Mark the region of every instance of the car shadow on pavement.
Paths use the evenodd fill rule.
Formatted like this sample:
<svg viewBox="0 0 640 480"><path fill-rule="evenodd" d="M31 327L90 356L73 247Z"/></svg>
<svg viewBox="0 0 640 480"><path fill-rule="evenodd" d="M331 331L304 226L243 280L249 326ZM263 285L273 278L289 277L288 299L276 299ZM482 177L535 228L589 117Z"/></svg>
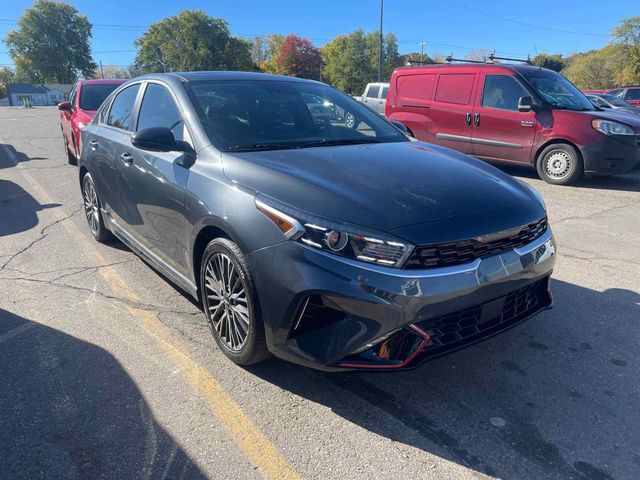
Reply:
<svg viewBox="0 0 640 480"><path fill-rule="evenodd" d="M0 144L0 160L7 156L5 149L10 152L9 156L14 158L16 163L22 163L35 160L47 160L49 157L29 157L24 153L20 151L16 150L14 146L10 144ZM8 159L4 159L4 161L0 161L0 169L9 168L15 167L15 164L9 161Z"/></svg>
<svg viewBox="0 0 640 480"><path fill-rule="evenodd" d="M119 362L102 348L0 308L0 469L0 478L128 478L206 478L186 453L155 420L142 394Z"/></svg>
<svg viewBox="0 0 640 480"><path fill-rule="evenodd" d="M7 180L0 179L0 237L6 236L26 231L31 229L38 225L38 219L37 212L45 209L59 207L61 204L46 204L42 205L24 189L17 184Z"/></svg>
<svg viewBox="0 0 640 480"><path fill-rule="evenodd" d="M589 174L572 187L577 188L599 189L619 191L640 192L640 170L636 170L632 172L624 175L607 175ZM534 168L524 166L495 164L495 166L504 172L513 176L537 180L541 179ZM557 188L565 188L561 186Z"/></svg>
<svg viewBox="0 0 640 480"><path fill-rule="evenodd" d="M350 422L385 438L408 445L480 472L501 478L538 479L543 478L603 480L639 478L632 473L639 471L640 419L638 379L640 351L637 341L640 313L640 294L629 290L615 289L599 292L560 281L554 281L555 307L490 340L427 363L413 371L379 374L360 372L330 373L315 372L274 359L251 368L250 372L295 394L328 407Z"/></svg>

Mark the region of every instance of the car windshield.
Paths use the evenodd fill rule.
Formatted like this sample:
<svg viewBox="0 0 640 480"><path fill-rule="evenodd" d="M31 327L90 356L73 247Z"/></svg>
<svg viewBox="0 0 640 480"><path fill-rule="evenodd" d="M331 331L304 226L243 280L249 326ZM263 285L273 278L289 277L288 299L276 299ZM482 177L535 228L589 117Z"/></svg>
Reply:
<svg viewBox="0 0 640 480"><path fill-rule="evenodd" d="M606 94L597 95L608 103L614 106L626 108L632 107L630 104L623 100L619 98L612 95Z"/></svg>
<svg viewBox="0 0 640 480"><path fill-rule="evenodd" d="M547 102L554 107L564 109L578 111L590 111L595 110L594 106L585 95L581 92L571 83L558 73L542 70L533 70L529 71L523 71L522 74L538 94Z"/></svg>
<svg viewBox="0 0 640 480"><path fill-rule="evenodd" d="M202 123L212 143L221 151L248 151L269 150L323 146L410 141L397 128L352 98L324 84L297 81L259 80L192 81L188 85Z"/></svg>
<svg viewBox="0 0 640 480"><path fill-rule="evenodd" d="M97 84L93 85L83 85L81 90L80 101L80 108L84 110L97 110L110 93L117 88L120 84Z"/></svg>

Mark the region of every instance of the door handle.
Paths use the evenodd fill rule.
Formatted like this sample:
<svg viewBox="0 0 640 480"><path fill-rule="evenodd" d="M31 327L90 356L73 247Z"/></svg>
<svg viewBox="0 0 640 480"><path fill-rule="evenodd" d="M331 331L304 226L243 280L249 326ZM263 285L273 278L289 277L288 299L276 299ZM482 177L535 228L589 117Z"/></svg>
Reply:
<svg viewBox="0 0 640 480"><path fill-rule="evenodd" d="M383 100L379 100L379 104L383 104Z"/></svg>
<svg viewBox="0 0 640 480"><path fill-rule="evenodd" d="M469 112L468 111L465 115L465 125L468 126L471 124L471 113Z"/></svg>
<svg viewBox="0 0 640 480"><path fill-rule="evenodd" d="M99 145L97 141L93 140L88 143L93 151L97 150L97 149Z"/></svg>
<svg viewBox="0 0 640 480"><path fill-rule="evenodd" d="M133 156L132 154L128 152L125 152L121 154L120 157L125 164L130 165L132 162L133 164Z"/></svg>
<svg viewBox="0 0 640 480"><path fill-rule="evenodd" d="M480 113L475 113L474 116L474 126L479 126L480 122Z"/></svg>

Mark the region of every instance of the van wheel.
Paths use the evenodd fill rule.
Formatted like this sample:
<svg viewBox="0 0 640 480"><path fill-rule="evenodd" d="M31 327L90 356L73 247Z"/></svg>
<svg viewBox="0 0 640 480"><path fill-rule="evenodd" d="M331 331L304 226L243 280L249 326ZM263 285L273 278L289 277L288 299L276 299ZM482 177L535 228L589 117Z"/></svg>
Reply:
<svg viewBox="0 0 640 480"><path fill-rule="evenodd" d="M554 144L546 147L539 155L536 164L537 171L540 177L548 183L559 185L570 185L575 183L581 179L584 175L584 168L583 161L579 153L573 146L566 144Z"/></svg>
<svg viewBox="0 0 640 480"><path fill-rule="evenodd" d="M246 257L235 243L225 238L218 238L211 241L206 247L201 264L200 280L202 303L209 326L216 342L224 354L235 363L241 365L249 365L257 363L267 358L269 354L266 344L264 329L257 305L257 296Z"/></svg>

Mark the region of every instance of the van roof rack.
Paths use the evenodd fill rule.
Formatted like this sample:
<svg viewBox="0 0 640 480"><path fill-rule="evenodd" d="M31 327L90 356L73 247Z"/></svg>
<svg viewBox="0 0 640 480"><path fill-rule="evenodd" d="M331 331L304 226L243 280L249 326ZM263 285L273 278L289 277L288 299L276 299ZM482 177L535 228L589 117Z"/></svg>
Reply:
<svg viewBox="0 0 640 480"><path fill-rule="evenodd" d="M445 58L448 63L457 62L469 63L482 64L486 64L497 63L501 60L515 62L519 62L527 64L532 65L530 55L525 59L514 58L510 57L504 57L495 55L495 51L488 55L485 60L473 60L453 58L453 53Z"/></svg>

